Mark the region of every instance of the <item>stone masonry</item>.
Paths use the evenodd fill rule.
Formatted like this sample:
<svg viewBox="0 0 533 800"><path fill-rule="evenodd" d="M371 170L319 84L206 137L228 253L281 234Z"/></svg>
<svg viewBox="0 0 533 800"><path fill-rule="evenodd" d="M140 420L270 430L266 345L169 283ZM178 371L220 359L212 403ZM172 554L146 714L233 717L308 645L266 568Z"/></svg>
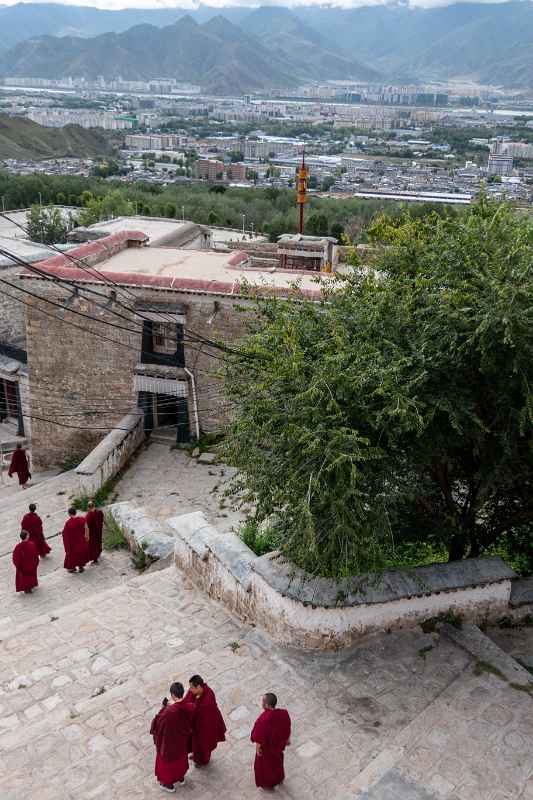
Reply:
<svg viewBox="0 0 533 800"><path fill-rule="evenodd" d="M142 320L112 300L109 287L102 284L90 285L105 296L95 299L100 306L109 302L109 311L101 310L90 300L39 280L25 282L37 286L38 293L96 319L86 319L70 311L60 312L45 301L31 300L27 309L27 331L33 452L36 465L62 464L67 456L84 456L137 403L134 388L135 369L140 360L142 344ZM216 431L228 418L228 406L222 395L221 383L218 375L220 361L212 349L187 337L196 333L206 338L233 343L243 334L243 315L235 310L236 299L190 293L137 289L130 296L119 292L120 300L128 306L154 304L174 310L178 307L185 314L185 364L195 377L201 430L207 432ZM194 415L191 391L189 391L189 417L192 430ZM62 426L51 423L50 419L61 420ZM117 330L114 325L134 330ZM49 313L61 317L54 320ZM127 319L114 315L113 310Z"/></svg>

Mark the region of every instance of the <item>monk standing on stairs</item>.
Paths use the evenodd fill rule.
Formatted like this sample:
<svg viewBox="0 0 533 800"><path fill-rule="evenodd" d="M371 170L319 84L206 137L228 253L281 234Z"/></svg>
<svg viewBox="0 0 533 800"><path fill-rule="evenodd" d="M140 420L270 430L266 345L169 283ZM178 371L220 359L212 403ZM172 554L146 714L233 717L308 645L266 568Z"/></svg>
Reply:
<svg viewBox="0 0 533 800"><path fill-rule="evenodd" d="M29 460L25 450L19 442L12 454L11 460L8 472L9 477L12 477L15 472L18 476L19 484L24 490L28 487L26 485L31 476Z"/></svg>
<svg viewBox="0 0 533 800"><path fill-rule="evenodd" d="M51 548L47 543L43 531L43 525L42 520L36 512L37 507L34 503L30 504L28 513L23 516L21 523L21 530L27 531L29 535L29 540L35 544L40 557L45 557L51 552Z"/></svg>
<svg viewBox="0 0 533 800"><path fill-rule="evenodd" d="M39 557L37 549L35 545L29 538L27 531L23 530L20 534L20 542L15 546L12 557L16 570L16 591L29 594L38 585L37 570L39 563Z"/></svg>
<svg viewBox="0 0 533 800"><path fill-rule="evenodd" d="M71 507L68 512L69 517L63 529L63 540L65 552L64 566L70 573L79 572L83 572L86 564L89 559L88 537L88 532L84 516L78 516L75 508Z"/></svg>

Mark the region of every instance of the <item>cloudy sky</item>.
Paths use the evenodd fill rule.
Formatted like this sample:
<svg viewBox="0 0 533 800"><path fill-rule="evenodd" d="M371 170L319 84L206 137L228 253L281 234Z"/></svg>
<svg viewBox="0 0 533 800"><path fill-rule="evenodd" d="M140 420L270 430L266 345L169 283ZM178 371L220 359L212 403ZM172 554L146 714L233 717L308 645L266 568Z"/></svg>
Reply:
<svg viewBox="0 0 533 800"><path fill-rule="evenodd" d="M193 9L199 6L192 0L57 0L27 0L31 2L58 2L68 5L77 5L90 6L103 9L139 8L188 8ZM261 0L208 0L203 4L212 7L238 6L253 7L264 5L278 5L283 6L306 5L331 5L339 7L351 7L390 4L385 0L331 0L326 3L322 0ZM452 4L454 2L501 2L506 0L407 0L398 0L401 4L427 8ZM0 5L13 5L21 0L0 0Z"/></svg>

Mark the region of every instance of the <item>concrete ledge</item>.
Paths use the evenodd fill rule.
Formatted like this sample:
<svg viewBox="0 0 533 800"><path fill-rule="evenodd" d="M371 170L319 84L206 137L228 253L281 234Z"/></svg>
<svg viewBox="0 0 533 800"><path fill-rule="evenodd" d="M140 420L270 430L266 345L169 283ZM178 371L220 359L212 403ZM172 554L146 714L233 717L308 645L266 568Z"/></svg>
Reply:
<svg viewBox="0 0 533 800"><path fill-rule="evenodd" d="M127 501L110 505L107 510L123 531L131 548L136 549L143 546L147 555L159 559L164 559L171 556L174 551L175 541L165 526L156 520L147 516L142 508L135 507L131 502Z"/></svg>
<svg viewBox="0 0 533 800"><path fill-rule="evenodd" d="M82 496L94 494L109 480L115 476L125 465L144 440L143 414L139 411L133 411L121 419L116 428L107 435L76 468L75 473L78 479L78 493Z"/></svg>
<svg viewBox="0 0 533 800"><path fill-rule="evenodd" d="M438 564L407 570L389 571L381 575L363 576L340 582L309 576L286 562L275 553L257 557L237 536L221 535L207 521L201 511L167 520L176 535L174 555L176 564L211 596L224 603L243 618L261 626L279 643L309 649L332 650L353 645L358 639L373 633L415 625L428 619L452 611L472 621L499 616L508 609L514 572L499 558L476 559L450 564Z"/></svg>
<svg viewBox="0 0 533 800"><path fill-rule="evenodd" d="M471 559L449 563L440 563L404 570L389 570L379 574L354 577L341 581L325 578L313 577L274 554L268 554L254 560L253 569L267 583L283 596L299 601L307 605L331 608L374 605L475 587L483 586L511 580L516 574L498 557Z"/></svg>

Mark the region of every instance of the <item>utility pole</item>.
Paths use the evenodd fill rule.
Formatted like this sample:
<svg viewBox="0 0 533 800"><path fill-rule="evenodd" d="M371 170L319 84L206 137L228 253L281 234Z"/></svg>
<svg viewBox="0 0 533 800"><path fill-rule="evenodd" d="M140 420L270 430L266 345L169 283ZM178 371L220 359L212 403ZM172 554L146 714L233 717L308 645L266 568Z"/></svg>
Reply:
<svg viewBox="0 0 533 800"><path fill-rule="evenodd" d="M245 226L246 214L242 213L242 232L243 238L245 235Z"/></svg>
<svg viewBox="0 0 533 800"><path fill-rule="evenodd" d="M186 206L182 205L182 220L184 223L185 219L185 207Z"/></svg>

